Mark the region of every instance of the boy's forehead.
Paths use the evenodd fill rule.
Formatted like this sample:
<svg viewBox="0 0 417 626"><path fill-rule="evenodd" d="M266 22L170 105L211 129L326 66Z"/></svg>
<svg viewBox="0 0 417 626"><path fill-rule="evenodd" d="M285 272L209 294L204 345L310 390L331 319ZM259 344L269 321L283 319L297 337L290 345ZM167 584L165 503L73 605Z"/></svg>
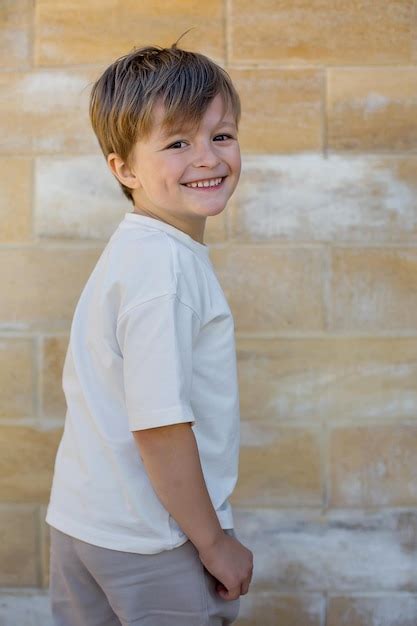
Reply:
<svg viewBox="0 0 417 626"><path fill-rule="evenodd" d="M175 132L180 131L192 131L196 126L196 124L193 125L187 118L170 120L169 124L166 120L166 108L163 103L157 102L154 106L152 112L152 116L151 137L162 140L168 137Z"/></svg>
<svg viewBox="0 0 417 626"><path fill-rule="evenodd" d="M170 135L175 130L192 130L192 125L187 119L179 120L173 120L168 124L166 121L166 108L162 103L158 102L154 107L152 113L152 135L164 138Z"/></svg>
<svg viewBox="0 0 417 626"><path fill-rule="evenodd" d="M197 127L199 123L192 123L186 118L176 120L172 120L169 124L165 122L166 116L166 108L162 101L158 100L153 106L152 115L152 119L151 136L160 139L164 139L177 132L194 131ZM229 112L233 116L229 108L222 106L222 112L221 119L225 118ZM235 122L234 117L232 122Z"/></svg>

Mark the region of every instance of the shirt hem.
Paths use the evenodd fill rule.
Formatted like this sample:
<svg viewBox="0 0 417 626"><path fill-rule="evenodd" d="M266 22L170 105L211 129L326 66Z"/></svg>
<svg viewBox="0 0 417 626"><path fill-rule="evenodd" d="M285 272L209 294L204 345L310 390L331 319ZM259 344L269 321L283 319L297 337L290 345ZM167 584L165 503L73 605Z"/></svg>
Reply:
<svg viewBox="0 0 417 626"><path fill-rule="evenodd" d="M112 534L103 532L96 528L82 526L48 507L47 515L45 519L46 523L60 531L77 539L96 546L126 552L144 554L156 554L168 550L172 550L181 546L189 540L186 534L181 540L174 544L170 542L161 547L161 542L141 541L140 535L136 537L131 541L125 536L119 540ZM222 520L222 515L218 513L220 523L223 529L229 529L234 527L229 516Z"/></svg>
<svg viewBox="0 0 417 626"><path fill-rule="evenodd" d="M54 511L48 511L45 521L54 528L77 539L100 547L126 552L145 554L155 554L167 550L171 550L180 546L189 539L186 537L173 546L171 542L161 547L161 543L149 541L143 542L139 536L130 541L126 536L118 540L114 534L105 533L96 528L89 528L84 525L82 526Z"/></svg>

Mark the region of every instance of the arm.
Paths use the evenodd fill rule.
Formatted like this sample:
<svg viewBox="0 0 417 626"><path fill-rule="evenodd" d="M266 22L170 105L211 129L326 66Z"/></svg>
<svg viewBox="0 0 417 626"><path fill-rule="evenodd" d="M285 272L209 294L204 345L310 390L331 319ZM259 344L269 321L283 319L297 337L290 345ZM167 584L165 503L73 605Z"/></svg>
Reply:
<svg viewBox="0 0 417 626"><path fill-rule="evenodd" d="M172 425L133 431L134 438L139 448L144 465L153 486L160 500L200 553L211 546L224 534L219 522L208 492L202 470L197 444L190 423L178 423Z"/></svg>

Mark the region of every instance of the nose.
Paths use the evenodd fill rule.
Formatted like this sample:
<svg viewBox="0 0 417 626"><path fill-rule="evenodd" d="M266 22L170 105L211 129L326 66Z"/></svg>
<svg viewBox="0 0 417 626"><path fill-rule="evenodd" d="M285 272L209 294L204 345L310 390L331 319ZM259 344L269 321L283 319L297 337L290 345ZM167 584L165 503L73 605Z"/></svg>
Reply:
<svg viewBox="0 0 417 626"><path fill-rule="evenodd" d="M195 149L195 154L193 160L193 167L204 167L212 168L216 167L220 161L219 157L216 152L215 146L210 142L201 142Z"/></svg>

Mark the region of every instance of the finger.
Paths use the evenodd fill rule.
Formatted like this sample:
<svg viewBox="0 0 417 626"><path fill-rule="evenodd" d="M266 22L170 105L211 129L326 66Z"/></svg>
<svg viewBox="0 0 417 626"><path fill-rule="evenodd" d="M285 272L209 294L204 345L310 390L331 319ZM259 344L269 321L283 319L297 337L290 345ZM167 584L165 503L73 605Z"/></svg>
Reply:
<svg viewBox="0 0 417 626"><path fill-rule="evenodd" d="M240 590L241 592L240 585L239 587L231 588L233 589L229 590L229 600L235 600L239 598L240 596Z"/></svg>
<svg viewBox="0 0 417 626"><path fill-rule="evenodd" d="M248 591L248 585L246 583L242 583L240 590L240 595L246 595L246 594Z"/></svg>
<svg viewBox="0 0 417 626"><path fill-rule="evenodd" d="M240 587L236 587L228 591L226 590L225 592L222 590L219 591L219 595L225 600L229 601L238 599L240 596Z"/></svg>

